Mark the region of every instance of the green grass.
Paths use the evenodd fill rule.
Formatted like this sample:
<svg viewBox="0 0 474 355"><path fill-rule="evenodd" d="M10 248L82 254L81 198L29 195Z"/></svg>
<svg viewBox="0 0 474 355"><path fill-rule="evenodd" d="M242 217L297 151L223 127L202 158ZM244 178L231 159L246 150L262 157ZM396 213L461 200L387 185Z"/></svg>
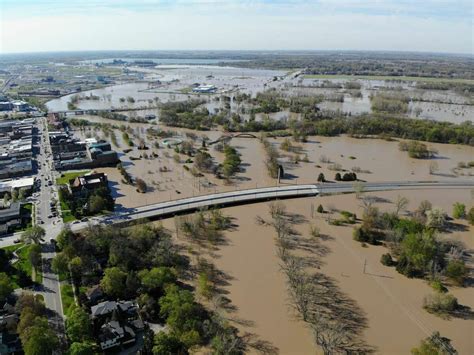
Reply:
<svg viewBox="0 0 474 355"><path fill-rule="evenodd" d="M314 75L304 75L304 78L309 79L346 79L353 80L357 79L368 80L391 80L423 82L440 82L461 83L474 84L474 80L464 79L437 78L431 77L421 77L399 76L382 76L358 75L328 75L320 74Z"/></svg>
<svg viewBox="0 0 474 355"><path fill-rule="evenodd" d="M84 175L90 172L91 171L80 171L76 172L73 172L63 173L62 176L56 179L56 184L59 185L67 185L71 179L75 179L76 177Z"/></svg>
<svg viewBox="0 0 474 355"><path fill-rule="evenodd" d="M72 285L65 283L61 284L60 288L61 292L61 296L63 307L64 312L66 316L69 316L71 311L73 307L71 306L75 305L73 291Z"/></svg>
<svg viewBox="0 0 474 355"><path fill-rule="evenodd" d="M24 243L21 243L17 244L1 248L2 249L6 251L14 252L15 251L21 247L24 246Z"/></svg>
<svg viewBox="0 0 474 355"><path fill-rule="evenodd" d="M71 210L65 210L61 209L62 217L64 223L68 223L76 220L76 216L75 218L70 211Z"/></svg>

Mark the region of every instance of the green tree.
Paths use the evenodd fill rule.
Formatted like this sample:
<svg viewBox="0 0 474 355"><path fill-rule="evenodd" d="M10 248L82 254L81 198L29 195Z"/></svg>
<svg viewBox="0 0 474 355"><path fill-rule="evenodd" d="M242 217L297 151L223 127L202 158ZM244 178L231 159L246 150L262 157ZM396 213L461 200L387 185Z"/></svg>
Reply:
<svg viewBox="0 0 474 355"><path fill-rule="evenodd" d="M457 219L460 219L466 217L466 208L464 204L457 202L453 204L453 217Z"/></svg>
<svg viewBox="0 0 474 355"><path fill-rule="evenodd" d="M469 272L463 260L450 260L446 268L446 276L458 285L463 285L466 277L468 276Z"/></svg>
<svg viewBox="0 0 474 355"><path fill-rule="evenodd" d="M72 342L82 342L91 339L92 331L91 325L91 321L87 312L81 307L77 307L72 310L66 321L66 331L69 338Z"/></svg>
<svg viewBox="0 0 474 355"><path fill-rule="evenodd" d="M439 332L434 332L431 336L421 341L420 346L411 350L412 355L447 355L458 354L454 348L451 344L449 339L441 336Z"/></svg>
<svg viewBox="0 0 474 355"><path fill-rule="evenodd" d="M437 254L438 246L434 233L426 231L422 233L410 233L404 238L401 244L401 254L397 266L398 271L408 276L420 275L426 272L431 262L434 261Z"/></svg>
<svg viewBox="0 0 474 355"><path fill-rule="evenodd" d="M1 274L0 272L0 302L4 302L7 296L8 297L13 291L13 285L10 279L7 274L2 272Z"/></svg>
<svg viewBox="0 0 474 355"><path fill-rule="evenodd" d="M147 292L153 293L162 290L165 286L167 284L173 283L177 281L176 273L173 269L166 267L155 267L149 270L143 270L139 273L139 277L143 286Z"/></svg>
<svg viewBox="0 0 474 355"><path fill-rule="evenodd" d="M42 227L38 226L33 226L32 228L22 233L21 239L26 243L34 243L39 244L44 237L45 235L45 231Z"/></svg>
<svg viewBox="0 0 474 355"><path fill-rule="evenodd" d="M164 332L160 332L155 335L154 341L155 345L153 348L153 355L169 355L173 354L180 355L184 355L188 353L184 345L176 335L172 334L168 334Z"/></svg>
<svg viewBox="0 0 474 355"><path fill-rule="evenodd" d="M71 344L69 351L69 355L92 355L98 353L97 350L97 346L92 342L75 342Z"/></svg>
<svg viewBox="0 0 474 355"><path fill-rule="evenodd" d="M107 201L101 196L97 195L91 195L88 201L88 209L91 214L96 214L106 209L107 205Z"/></svg>
<svg viewBox="0 0 474 355"><path fill-rule="evenodd" d="M127 273L123 271L117 267L114 267L105 269L104 275L100 283L103 290L109 295L116 298L121 298L125 293L125 285Z"/></svg>
<svg viewBox="0 0 474 355"><path fill-rule="evenodd" d="M320 173L318 176L318 177L317 181L320 182L324 182L326 181L325 177L323 173Z"/></svg>
<svg viewBox="0 0 474 355"><path fill-rule="evenodd" d="M73 276L75 277L81 274L83 266L83 262L81 258L82 257L76 256L69 262L69 268Z"/></svg>
<svg viewBox="0 0 474 355"><path fill-rule="evenodd" d="M54 331L50 328L46 317L37 317L33 319L33 324L24 331L20 336L22 342L25 355L47 355L58 349L59 341Z"/></svg>
<svg viewBox="0 0 474 355"><path fill-rule="evenodd" d="M470 224L473 225L474 225L474 207L471 207L467 215L467 219Z"/></svg>
<svg viewBox="0 0 474 355"><path fill-rule="evenodd" d="M52 266L52 270L57 274L62 274L68 272L69 268L69 260L67 256L62 252L58 253L57 253L56 257L53 258L51 266Z"/></svg>
<svg viewBox="0 0 474 355"><path fill-rule="evenodd" d="M201 326L201 319L203 315L203 309L199 304L195 302L193 294L189 291L180 289L175 285L170 285L166 287L165 296L161 297L159 301L160 307L160 315L165 318L167 323L171 330L180 336L191 330L198 330Z"/></svg>

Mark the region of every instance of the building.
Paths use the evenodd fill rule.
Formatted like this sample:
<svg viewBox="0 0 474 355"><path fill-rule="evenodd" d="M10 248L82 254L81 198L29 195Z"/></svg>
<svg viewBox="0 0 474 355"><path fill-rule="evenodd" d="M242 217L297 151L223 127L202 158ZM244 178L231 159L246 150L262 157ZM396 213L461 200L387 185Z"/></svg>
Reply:
<svg viewBox="0 0 474 355"><path fill-rule="evenodd" d="M18 202L12 202L8 208L0 209L0 235L9 233L9 232L18 227L22 224L21 208L21 204Z"/></svg>
<svg viewBox="0 0 474 355"><path fill-rule="evenodd" d="M215 85L208 84L210 85L200 85L196 87L195 87L191 90L196 93L214 93L217 91L217 87L213 86Z"/></svg>
<svg viewBox="0 0 474 355"><path fill-rule="evenodd" d="M30 190L33 188L35 182L35 178L33 177L27 177L29 178L24 178L13 180L0 181L0 195L6 193L6 192L11 193L15 190L25 189Z"/></svg>
<svg viewBox="0 0 474 355"><path fill-rule="evenodd" d="M144 324L139 315L138 310L138 306L132 301L105 301L91 307L91 313L95 328L98 332L99 344L102 350L108 349L117 346L121 346L131 344L135 342L137 337L135 333L140 332L144 329Z"/></svg>
<svg viewBox="0 0 474 355"><path fill-rule="evenodd" d="M69 181L69 189L73 195L82 195L86 194L91 191L103 187L108 187L107 175L103 173L90 173L85 175L79 176Z"/></svg>
<svg viewBox="0 0 474 355"><path fill-rule="evenodd" d="M11 111L13 110L13 106L11 102L7 101L1 101L0 104L0 111Z"/></svg>
<svg viewBox="0 0 474 355"><path fill-rule="evenodd" d="M14 100L13 102L12 100L13 110L13 111L22 112L26 112L30 110L30 107L28 103L24 101L20 100Z"/></svg>
<svg viewBox="0 0 474 355"><path fill-rule="evenodd" d="M33 170L32 160L18 160L14 158L12 159L6 159L4 160L0 159L0 179L4 179L9 178L16 177L24 175L31 174Z"/></svg>

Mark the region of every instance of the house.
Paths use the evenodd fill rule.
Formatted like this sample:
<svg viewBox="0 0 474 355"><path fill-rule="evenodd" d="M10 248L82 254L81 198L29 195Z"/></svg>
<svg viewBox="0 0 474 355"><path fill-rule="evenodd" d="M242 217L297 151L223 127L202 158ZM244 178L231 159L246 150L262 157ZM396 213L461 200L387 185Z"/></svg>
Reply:
<svg viewBox="0 0 474 355"><path fill-rule="evenodd" d="M95 328L98 333L99 344L102 350L108 349L117 346L127 345L135 342L137 338L136 332L141 332L144 328L144 324L139 315L138 311L138 307L134 301L105 301L91 307L91 313Z"/></svg>
<svg viewBox="0 0 474 355"><path fill-rule="evenodd" d="M115 346L121 345L125 345L130 344L135 342L136 335L132 328L126 325L122 326L118 321L111 321L102 325L100 329L99 338L100 345L102 350L108 349Z"/></svg>
<svg viewBox="0 0 474 355"><path fill-rule="evenodd" d="M71 179L69 183L69 189L73 195L85 195L89 192L102 187L107 187L108 185L107 175L103 173L92 173L80 176L79 176L74 179Z"/></svg>

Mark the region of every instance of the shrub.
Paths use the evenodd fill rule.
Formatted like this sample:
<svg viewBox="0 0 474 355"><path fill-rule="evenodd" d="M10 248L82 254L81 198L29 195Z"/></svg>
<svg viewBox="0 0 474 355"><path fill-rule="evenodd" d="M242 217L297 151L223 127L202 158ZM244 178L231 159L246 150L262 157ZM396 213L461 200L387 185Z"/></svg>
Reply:
<svg viewBox="0 0 474 355"><path fill-rule="evenodd" d="M448 291L446 287L444 286L440 280L433 280L430 284L431 287L437 292L441 293L445 293Z"/></svg>
<svg viewBox="0 0 474 355"><path fill-rule="evenodd" d="M426 296L423 301L423 306L428 312L433 313L448 314L454 311L458 308L458 303L457 298L450 294L446 293L437 293Z"/></svg>
<svg viewBox="0 0 474 355"><path fill-rule="evenodd" d="M340 173L336 173L335 178L336 181L341 181L342 179L341 174Z"/></svg>
<svg viewBox="0 0 474 355"><path fill-rule="evenodd" d="M390 253L386 253L381 256L381 263L386 266L391 266L395 265L395 262L392 257Z"/></svg>
<svg viewBox="0 0 474 355"><path fill-rule="evenodd" d="M453 204L453 217L457 219L464 218L466 215L466 208L464 204L457 202Z"/></svg>
<svg viewBox="0 0 474 355"><path fill-rule="evenodd" d="M325 177L323 173L320 173L317 180L319 181L317 182L324 182L326 181Z"/></svg>
<svg viewBox="0 0 474 355"><path fill-rule="evenodd" d="M317 212L322 214L323 212L324 214L324 209L322 205L320 204L317 208Z"/></svg>

